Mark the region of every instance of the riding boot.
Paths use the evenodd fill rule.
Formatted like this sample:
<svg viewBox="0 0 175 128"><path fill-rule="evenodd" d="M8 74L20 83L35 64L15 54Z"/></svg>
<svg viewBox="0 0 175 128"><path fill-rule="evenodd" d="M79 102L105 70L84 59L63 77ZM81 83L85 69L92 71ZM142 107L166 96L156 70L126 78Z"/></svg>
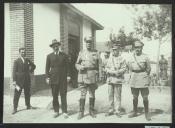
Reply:
<svg viewBox="0 0 175 128"><path fill-rule="evenodd" d="M133 99L133 112L127 117L132 118L137 116L137 111L138 99Z"/></svg>
<svg viewBox="0 0 175 128"><path fill-rule="evenodd" d="M89 98L89 113L91 117L96 118L94 106L95 102L95 98Z"/></svg>
<svg viewBox="0 0 175 128"><path fill-rule="evenodd" d="M150 121L151 119L149 112L149 109L148 104L149 104L148 100L143 100L144 107L145 111L145 117L147 121Z"/></svg>
<svg viewBox="0 0 175 128"><path fill-rule="evenodd" d="M78 120L82 119L84 116L84 109L85 103L85 99L81 99L79 100L79 104L80 110L79 111Z"/></svg>

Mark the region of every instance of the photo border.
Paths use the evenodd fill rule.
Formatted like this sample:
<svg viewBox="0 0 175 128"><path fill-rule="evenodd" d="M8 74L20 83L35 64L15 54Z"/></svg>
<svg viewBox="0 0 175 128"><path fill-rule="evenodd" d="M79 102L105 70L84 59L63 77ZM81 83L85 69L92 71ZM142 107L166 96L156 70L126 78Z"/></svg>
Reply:
<svg viewBox="0 0 175 128"><path fill-rule="evenodd" d="M0 22L0 32L0 40L1 44L0 49L0 61L4 62L4 28L4 3L18 2L33 3L105 3L124 4L172 4L172 70L172 118L172 123L165 123L161 124L157 123L150 124L148 123L117 123L91 123L85 124L87 123L78 123L74 124L70 123L64 124L66 123L61 123L55 124L51 123L43 124L45 123L39 124L27 123L23 124L11 123L3 123L3 94L4 86L3 88L4 82L4 64L5 63L1 63L0 68L1 85L0 88L0 124L1 122L0 128L1 128L1 126L9 128L35 128L41 127L42 128L53 128L60 127L58 128L65 127L63 128L76 127L74 128L81 127L88 127L93 128L91 127L98 128L108 128L106 127L115 128L143 128L146 126L167 126L174 127L175 113L174 109L175 105L174 98L175 87L173 86L175 82L175 78L174 73L175 75L175 70L173 70L175 68L175 64L173 58L175 58L175 54L174 50L175 46L175 7L175 2L172 0L124 0L126 1L120 0L102 0L104 1L96 0L86 0L88 1L82 0L34 0L3 0L5 1L0 1L0 17L1 15Z"/></svg>

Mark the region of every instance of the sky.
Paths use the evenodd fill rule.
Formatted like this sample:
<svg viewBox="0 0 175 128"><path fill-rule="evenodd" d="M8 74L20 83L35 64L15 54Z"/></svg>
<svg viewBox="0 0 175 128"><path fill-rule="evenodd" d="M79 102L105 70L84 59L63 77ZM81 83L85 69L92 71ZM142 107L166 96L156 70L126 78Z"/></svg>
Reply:
<svg viewBox="0 0 175 128"><path fill-rule="evenodd" d="M99 3L101 4L95 3L80 3L78 4L71 4L73 5L80 10L86 14L94 19L103 26L104 26L104 30L100 30L96 32L96 40L98 42L96 43L101 42L109 41L109 35L111 32L116 33L117 33L119 29L123 26L124 26L127 35L130 31L131 32L134 30L133 25L133 18L137 15L141 15L146 10L144 10L137 12L133 12L130 10L128 8L129 5L123 4L105 4ZM158 47L158 41L152 40L154 41L143 40L144 46L143 52L147 54L150 58L151 60L155 60L157 55ZM166 56L170 56L171 54L171 37L167 42L162 45L161 44L160 54L164 54ZM152 5L156 7L153 9L157 9L157 5Z"/></svg>

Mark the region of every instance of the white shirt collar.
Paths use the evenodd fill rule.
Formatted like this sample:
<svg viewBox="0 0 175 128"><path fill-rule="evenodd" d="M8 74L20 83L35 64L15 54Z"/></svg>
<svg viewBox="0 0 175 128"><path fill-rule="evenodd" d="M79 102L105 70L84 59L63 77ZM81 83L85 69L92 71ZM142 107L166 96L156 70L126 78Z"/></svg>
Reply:
<svg viewBox="0 0 175 128"><path fill-rule="evenodd" d="M19 57L22 59L22 60L24 64L24 58L23 57Z"/></svg>
<svg viewBox="0 0 175 128"><path fill-rule="evenodd" d="M59 52L58 50L57 55L59 55L60 50ZM56 55L56 52L53 53Z"/></svg>

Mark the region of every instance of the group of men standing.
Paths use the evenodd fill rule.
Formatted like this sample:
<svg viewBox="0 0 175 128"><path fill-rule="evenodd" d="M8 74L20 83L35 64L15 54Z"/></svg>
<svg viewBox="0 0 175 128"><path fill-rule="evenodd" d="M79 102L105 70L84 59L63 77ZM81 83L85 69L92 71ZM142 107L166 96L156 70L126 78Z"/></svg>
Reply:
<svg viewBox="0 0 175 128"><path fill-rule="evenodd" d="M109 110L106 114L107 117L114 114L120 118L124 111L121 106L121 101L122 85L125 71L128 67L131 75L130 79L131 91L133 95L133 113L129 114L129 118L135 117L137 116L137 112L138 96L140 91L142 96L145 110L145 116L147 120L151 120L149 113L148 102L148 96L149 92L148 88L149 82L149 76L151 68L148 57L142 53L142 49L144 44L139 40L135 41L133 45L135 49L132 56L127 64L124 58L122 58L121 53L121 44L122 43L118 42L113 45L111 54L108 60L105 68L107 76L106 82L108 86L109 94ZM78 84L80 89L79 110L78 119L82 119L84 117L85 103L87 91L89 92L89 112L90 116L94 118L96 117L95 102L95 92L98 87L97 82L98 78L99 64L99 56L97 52L92 47L93 40L92 37L87 37L83 40L86 42L86 49L79 52L79 54L75 66L78 71ZM69 74L69 60L67 55L59 50L61 43L54 39L50 46L54 51L48 55L46 61L46 83L50 85L52 92L53 100L54 118L59 117L59 103L58 96L60 93L61 99L61 106L62 112L65 118L68 118L67 107L67 82L71 79ZM14 109L13 114L17 112L17 106L20 94L24 87L25 95L26 104L27 108L32 108L29 101L30 99L30 89L25 89L30 87L30 79L29 73L35 69L35 66L29 59L25 58L25 53L23 56L23 52L25 52L25 49L20 49L19 52L21 56L16 60L14 64L13 77L14 84L16 87L20 85L19 90L15 87L14 105ZM17 81L24 81L21 83Z"/></svg>

